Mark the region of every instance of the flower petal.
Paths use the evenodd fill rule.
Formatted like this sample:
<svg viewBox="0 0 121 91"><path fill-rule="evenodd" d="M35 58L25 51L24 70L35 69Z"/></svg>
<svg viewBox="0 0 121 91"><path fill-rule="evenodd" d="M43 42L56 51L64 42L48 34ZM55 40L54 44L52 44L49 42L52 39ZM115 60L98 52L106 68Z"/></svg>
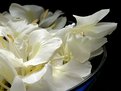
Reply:
<svg viewBox="0 0 121 91"><path fill-rule="evenodd" d="M101 38L99 39L93 39L85 41L84 46L85 48L91 52L93 52L97 50L103 46L107 41L107 38Z"/></svg>
<svg viewBox="0 0 121 91"><path fill-rule="evenodd" d="M6 22L8 22L8 19L1 14L0 15L0 25L3 25L1 26L6 25Z"/></svg>
<svg viewBox="0 0 121 91"><path fill-rule="evenodd" d="M58 17L63 14L61 11L57 10L53 15L40 22L39 26L44 27L48 27L54 22L55 22Z"/></svg>
<svg viewBox="0 0 121 91"><path fill-rule="evenodd" d="M62 42L60 38L53 37L50 35L49 34L47 31L43 30L37 30L33 32L32 33L30 37L30 45L33 44L37 44L38 42L38 50L35 52L34 53L35 56L30 59L29 61L25 62L26 67L28 65L36 65L47 62L48 60L49 62L49 60L58 48L61 46ZM49 36L46 36L47 35ZM34 37L35 36L37 37Z"/></svg>
<svg viewBox="0 0 121 91"><path fill-rule="evenodd" d="M12 3L10 6L9 11L12 16L18 18L27 19L27 17L28 17L26 13L27 13L27 10L20 5L15 3Z"/></svg>
<svg viewBox="0 0 121 91"><path fill-rule="evenodd" d="M68 33L75 25L75 23L68 25L61 29L57 29L49 31L49 32L54 34L56 36L62 39L62 41L65 41L65 38Z"/></svg>
<svg viewBox="0 0 121 91"><path fill-rule="evenodd" d="M14 68L10 62L10 60L13 61L12 58L11 60L9 56L11 55L6 55L3 53L5 52L0 50L0 75L4 77L9 83L13 83L12 82L14 78L17 74L16 70Z"/></svg>
<svg viewBox="0 0 121 91"><path fill-rule="evenodd" d="M19 21L9 21L7 26L5 26L10 28L8 29L12 30L10 31L16 33L16 32L24 34L27 34L33 31L34 30L38 29L38 25L28 24L26 21L22 20L24 21L21 20Z"/></svg>
<svg viewBox="0 0 121 91"><path fill-rule="evenodd" d="M76 60L72 60L70 61L64 65L55 67L55 69L59 70L66 73L66 72L69 73L74 74L81 77L85 77L89 75L91 73L91 69L92 67L90 62L88 61L87 61L83 63L80 62Z"/></svg>
<svg viewBox="0 0 121 91"><path fill-rule="evenodd" d="M22 79L17 76L14 78L14 80L10 89L10 91L26 91L25 85L22 80Z"/></svg>
<svg viewBox="0 0 121 91"><path fill-rule="evenodd" d="M32 84L38 82L41 78L42 80L42 78L46 72L48 68L48 67L47 63L44 68L41 70L30 75L23 77L22 79L25 83Z"/></svg>
<svg viewBox="0 0 121 91"><path fill-rule="evenodd" d="M55 25L54 29L60 29L64 27L67 21L67 18L65 17L61 17L57 19L56 22L56 27Z"/></svg>
<svg viewBox="0 0 121 91"><path fill-rule="evenodd" d="M27 91L53 91L53 90L51 90L51 86L50 86L53 83L53 80L52 80L52 66L50 64L47 65L47 69L44 75L43 76L39 81L36 82L37 83L31 84L28 87ZM52 82L50 83L50 82ZM49 84L48 83L49 83ZM50 84L50 85L49 85Z"/></svg>
<svg viewBox="0 0 121 91"><path fill-rule="evenodd" d="M92 52L90 58L97 56L103 53L103 48L102 47L98 49L97 50Z"/></svg>
<svg viewBox="0 0 121 91"><path fill-rule="evenodd" d="M35 5L24 5L23 8L25 8L27 11L28 18L29 16L31 19L30 18L31 22L35 20L35 19L39 19L40 15L44 12L44 9L42 7Z"/></svg>
<svg viewBox="0 0 121 91"><path fill-rule="evenodd" d="M116 29L117 25L117 23L111 23L105 22L103 23L99 23L95 26L96 27L91 30L93 33L93 34L89 36L96 38L100 38L105 37L105 36L110 34Z"/></svg>
<svg viewBox="0 0 121 91"><path fill-rule="evenodd" d="M53 77L54 75L53 81L53 85L52 82L50 86L52 90L50 91L56 91L54 90L59 91L65 91L69 89L70 88L71 88L76 85L80 83L83 79L81 77L74 74L70 73L67 72L67 73L60 70L55 70L54 74Z"/></svg>
<svg viewBox="0 0 121 91"><path fill-rule="evenodd" d="M52 38L52 36L47 30L43 29L39 29L37 30L32 32L29 36L29 44L32 45L36 43L45 41L51 38Z"/></svg>
<svg viewBox="0 0 121 91"><path fill-rule="evenodd" d="M86 47L85 46L82 41L82 40L86 42L86 39L82 39L78 40L74 38L69 38L68 40L68 44L69 48L72 53L73 58L74 58L79 61L81 62L85 62L85 61L89 60L90 56L90 50L85 48L88 48Z"/></svg>
<svg viewBox="0 0 121 91"><path fill-rule="evenodd" d="M6 50L0 49L0 54L4 55L5 56L6 56L7 61L9 61L10 62L12 66L16 68L17 67L23 67L24 65L23 64L23 60L22 59L18 59L12 52Z"/></svg>
<svg viewBox="0 0 121 91"><path fill-rule="evenodd" d="M31 84L29 88L28 86L28 91L41 91L39 90L46 91L65 91L70 88L76 85L82 81L83 79L81 77L77 76L73 75L75 74L66 73L60 70L56 69L51 69L54 67L50 66L45 74L42 79L38 82L32 85Z"/></svg>
<svg viewBox="0 0 121 91"><path fill-rule="evenodd" d="M91 15L83 17L79 16L73 15L76 19L77 21L77 25L90 24L96 24L97 23L108 14L110 10L108 9L104 9L102 10L101 10Z"/></svg>

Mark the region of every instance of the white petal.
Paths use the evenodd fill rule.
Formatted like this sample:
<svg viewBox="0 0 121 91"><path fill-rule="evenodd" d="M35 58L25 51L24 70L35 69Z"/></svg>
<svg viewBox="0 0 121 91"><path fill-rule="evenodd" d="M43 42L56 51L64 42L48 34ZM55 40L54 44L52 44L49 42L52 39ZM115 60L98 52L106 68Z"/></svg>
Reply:
<svg viewBox="0 0 121 91"><path fill-rule="evenodd" d="M97 51L92 52L90 58L91 56L91 58L99 55L103 53L103 48L102 47L96 50Z"/></svg>
<svg viewBox="0 0 121 91"><path fill-rule="evenodd" d="M10 13L6 11L1 14L7 19L10 20L14 19L10 14ZM8 22L8 21L7 20L7 22Z"/></svg>
<svg viewBox="0 0 121 91"><path fill-rule="evenodd" d="M48 65L44 65L46 66L41 70L37 72L33 73L32 74L27 76L21 79L23 80L23 81L29 84L32 84L38 82L41 78L42 80L42 78L46 72L48 68Z"/></svg>
<svg viewBox="0 0 121 91"><path fill-rule="evenodd" d="M6 22L8 22L8 19L1 14L0 15L0 25L6 25Z"/></svg>
<svg viewBox="0 0 121 91"><path fill-rule="evenodd" d="M58 91L65 91L74 86L78 84L84 80L80 77L74 74L66 72L64 72L60 70L55 70L54 74L53 77L54 75L53 81L53 85L52 83L51 88L52 90L50 91L55 91L53 90Z"/></svg>
<svg viewBox="0 0 121 91"><path fill-rule="evenodd" d="M68 35L68 33L75 25L75 23L68 25L61 29L57 29L49 31L49 32L54 33L56 34L54 35L62 39L62 41L64 41L66 36L67 33Z"/></svg>
<svg viewBox="0 0 121 91"><path fill-rule="evenodd" d="M11 31L12 32L16 33L16 32L20 33L24 34L22 33L26 34L31 32L38 28L38 25L29 24L25 21L24 20L22 21L9 21L8 24L7 28L8 26Z"/></svg>
<svg viewBox="0 0 121 91"><path fill-rule="evenodd" d="M23 67L24 65L23 64L23 60L21 59L19 59L16 57L15 56L12 52L5 50L0 49L0 54L4 55L5 57L6 55L6 59L10 62L12 66L16 68L17 67Z"/></svg>
<svg viewBox="0 0 121 91"><path fill-rule="evenodd" d="M61 41L60 40L55 38L56 39L51 39L50 42L49 40L47 44L44 44L46 45L40 48L39 49L37 53L33 58L26 62L25 63L26 67L28 65L36 65L44 63L48 61L49 61L49 60L53 55L58 48L60 47L61 43ZM60 41L60 42L59 43L59 41Z"/></svg>
<svg viewBox="0 0 121 91"><path fill-rule="evenodd" d="M0 26L0 36L4 36L5 33L6 35L6 29L5 28Z"/></svg>
<svg viewBox="0 0 121 91"><path fill-rule="evenodd" d="M13 2L10 6L9 11L12 16L18 18L27 19L27 10L22 7L21 5L14 3Z"/></svg>
<svg viewBox="0 0 121 91"><path fill-rule="evenodd" d="M12 82L14 78L17 74L16 70L14 68L10 62L10 60L12 61L14 60L10 59L9 54L8 56L6 53L6 56L3 52L5 51L0 51L0 75L4 77L9 83L13 83Z"/></svg>
<svg viewBox="0 0 121 91"><path fill-rule="evenodd" d="M77 25L88 24L96 24L97 23L108 14L110 10L108 9L104 9L102 10L101 10L91 15L83 17L79 16L73 15L76 19L77 21Z"/></svg>
<svg viewBox="0 0 121 91"><path fill-rule="evenodd" d="M10 91L26 91L25 85L22 80L22 79L17 76L14 78L14 80L10 89Z"/></svg>
<svg viewBox="0 0 121 91"><path fill-rule="evenodd" d="M62 66L54 67L53 70L53 76L52 74L53 78L51 79L47 79L46 84L48 84L50 91L65 91L74 86L82 82L83 80L82 76L83 77L88 76L91 72L91 66L90 62L86 62L82 64L78 61L72 60L74 61L71 61L68 63Z"/></svg>
<svg viewBox="0 0 121 91"><path fill-rule="evenodd" d="M65 17L61 17L57 19L56 22L56 27L55 25L54 29L60 29L64 27L67 21L67 18Z"/></svg>
<svg viewBox="0 0 121 91"><path fill-rule="evenodd" d="M35 83L31 85L28 86L27 91L53 91L48 88L50 88L46 82L42 82L44 83Z"/></svg>
<svg viewBox="0 0 121 91"><path fill-rule="evenodd" d="M53 82L52 77L52 67L49 63L46 71L42 78L43 79L41 79L37 82L33 84L30 84L28 87L27 91L54 91L50 89L53 87L51 86Z"/></svg>
<svg viewBox="0 0 121 91"><path fill-rule="evenodd" d="M28 11L28 15L29 13L28 18L30 14L30 17L31 15L32 20L39 19L40 15L44 12L44 9L42 7L35 5L24 5L23 7ZM32 19L32 17L33 17L33 18Z"/></svg>
<svg viewBox="0 0 121 91"><path fill-rule="evenodd" d="M30 40L30 45L33 44L39 43L40 48L39 46L38 49L38 50L33 58L26 62L25 61L25 65L36 65L47 62L48 60L49 62L49 60L53 55L57 49L61 46L62 42L60 38L56 38L55 36L55 38L48 34L47 31L39 30L38 31L34 31L31 35ZM49 36L46 36L47 35ZM35 36L37 37L34 37Z"/></svg>
<svg viewBox="0 0 121 91"><path fill-rule="evenodd" d="M112 33L116 28L117 27L117 23L111 23L106 22L102 23L98 23L93 30L90 30L94 33L96 34L89 35L96 38L101 38Z"/></svg>
<svg viewBox="0 0 121 91"><path fill-rule="evenodd" d="M84 43L80 41L83 41L81 40L78 41L77 39L73 38L71 40L71 37L68 41L68 44L70 51L71 49L72 55L74 58L75 59L81 62L83 62L87 61L90 57L90 51L91 50L87 49L88 48L84 46L86 45L82 44ZM84 39L82 40L86 42L86 40Z"/></svg>
<svg viewBox="0 0 121 91"><path fill-rule="evenodd" d="M77 63L72 62L72 63L67 64L63 66L61 66L58 68L52 68L54 69L49 68L45 75L43 76L43 80L41 80L39 84L42 85L38 87L40 87L40 90L45 91L65 91L70 88L74 86L83 81L82 77L80 76L86 76L90 74L91 67L90 63L87 63L80 65L80 62L79 65L77 61ZM39 91L38 89L37 91ZM76 66L78 67L75 67ZM75 71L77 72L74 72ZM82 71L84 72L81 72ZM83 75L80 75L81 74Z"/></svg>
<svg viewBox="0 0 121 91"><path fill-rule="evenodd" d="M67 63L67 64L60 66L55 67L55 69L59 70L66 73L74 74L78 76L84 77L88 76L91 72L91 67L92 69L91 63L88 61L87 61L83 63L80 62L76 60L72 60Z"/></svg>
<svg viewBox="0 0 121 91"><path fill-rule="evenodd" d="M84 45L87 50L90 50L90 52L93 52L100 48L107 42L107 38L102 38L100 39L93 39L85 41Z"/></svg>
<svg viewBox="0 0 121 91"><path fill-rule="evenodd" d="M41 80L39 81L41 82L38 82L32 85L28 88L28 91L41 91L39 90L46 91L65 91L70 88L76 85L82 81L84 79L80 78L82 77L76 76L73 74L66 73L60 70L54 69L53 68L53 72L51 68L48 68L48 70ZM40 85L37 85L38 84Z"/></svg>
<svg viewBox="0 0 121 91"><path fill-rule="evenodd" d="M12 3L9 9L11 15L14 17L27 20L27 22L29 22L30 23L36 19L37 19L41 16L39 15L45 10L41 7L36 5L26 5L22 6L18 4L14 3Z"/></svg>
<svg viewBox="0 0 121 91"><path fill-rule="evenodd" d="M39 26L44 27L48 27L54 22L55 22L58 17L62 14L63 14L61 11L57 10L52 16L47 18L41 22L40 22Z"/></svg>
<svg viewBox="0 0 121 91"><path fill-rule="evenodd" d="M30 34L29 39L29 44L32 45L36 43L44 41L49 39L52 38L52 34L51 36L48 31L44 29L42 29L34 31Z"/></svg>

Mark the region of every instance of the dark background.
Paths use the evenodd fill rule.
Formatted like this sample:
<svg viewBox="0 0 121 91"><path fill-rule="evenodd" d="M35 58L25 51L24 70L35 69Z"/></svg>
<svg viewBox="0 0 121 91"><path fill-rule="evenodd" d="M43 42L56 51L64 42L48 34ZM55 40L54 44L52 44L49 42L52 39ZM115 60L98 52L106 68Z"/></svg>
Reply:
<svg viewBox="0 0 121 91"><path fill-rule="evenodd" d="M120 60L121 62L120 55L121 53L120 46L121 48L120 44L121 40L120 33L120 27L121 15L120 6L121 6L118 0L88 0L90 1L86 0L5 0L1 0L0 3L0 12L2 12L8 9L11 3L18 3L23 5L26 4L34 4L42 6L47 9L54 11L57 9L59 9L63 11L66 15L70 17L72 14L84 16L84 15L88 15L93 13L101 9L110 9L110 13L103 19L103 21L116 22L118 23L118 26L116 30L109 36L107 36L108 40L108 44L107 42L106 47L108 54L108 56L106 61L101 70L100 74L94 83L91 87L90 91L121 91L121 67Z"/></svg>

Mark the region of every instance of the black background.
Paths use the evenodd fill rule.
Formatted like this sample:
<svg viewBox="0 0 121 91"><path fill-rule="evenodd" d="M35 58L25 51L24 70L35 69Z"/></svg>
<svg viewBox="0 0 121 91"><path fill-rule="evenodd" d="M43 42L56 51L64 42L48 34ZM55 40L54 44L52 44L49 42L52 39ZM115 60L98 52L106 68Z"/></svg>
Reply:
<svg viewBox="0 0 121 91"><path fill-rule="evenodd" d="M8 10L10 4L14 2L14 3L18 3L23 5L26 4L34 4L42 6L47 9L49 8L50 10L54 11L57 9L59 9L63 11L68 16L73 15L71 14L79 15L83 16L91 14L101 9L110 9L110 13L101 21L117 22L118 24L118 26L116 30L109 36L107 36L108 40L108 44L107 42L106 47L108 54L108 56L106 61L101 70L101 72L94 84L92 86L90 90L91 91L121 91L121 74L120 76L121 70L121 66L120 61L121 61L120 57L121 53L120 46L121 41L120 32L120 25L119 21L121 21L121 14L120 6L121 6L118 0L88 0L90 1L86 0L5 0L1 0L0 3L0 12L2 12L6 10Z"/></svg>

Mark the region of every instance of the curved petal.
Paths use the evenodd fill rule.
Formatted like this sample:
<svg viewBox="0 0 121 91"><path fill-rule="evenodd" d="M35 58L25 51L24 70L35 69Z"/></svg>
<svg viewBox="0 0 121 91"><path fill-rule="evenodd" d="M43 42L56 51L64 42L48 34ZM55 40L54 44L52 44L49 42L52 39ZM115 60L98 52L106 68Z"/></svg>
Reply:
<svg viewBox="0 0 121 91"><path fill-rule="evenodd" d="M73 74L81 77L85 77L89 75L91 73L91 69L92 67L90 62L88 61L87 61L83 63L80 62L76 60L72 60L70 61L64 65L55 67L55 69L59 70L63 72Z"/></svg>
<svg viewBox="0 0 121 91"><path fill-rule="evenodd" d="M35 20L38 19L43 12L45 10L41 7L36 5L26 5L22 6L18 4L14 3L12 3L9 9L10 13L13 17L20 18L21 20L21 18L26 20L30 23Z"/></svg>
<svg viewBox="0 0 121 91"><path fill-rule="evenodd" d="M49 80L46 76L44 79L45 80L48 87L45 87L49 89L49 91L65 91L74 86L82 82L83 80L82 76L83 77L88 76L91 72L91 66L90 62L86 62L83 64L82 64L78 61L73 60L71 61L66 64L62 66L53 67L53 72L52 70L53 74L51 79L50 77ZM51 76L50 74L47 76ZM47 91L46 89L45 91Z"/></svg>
<svg viewBox="0 0 121 91"><path fill-rule="evenodd" d="M67 73L60 70L55 70L53 79L53 83L50 84L52 85L49 84L52 90L49 91L56 91L54 90L59 91L64 91L68 90L68 89L73 87L74 86L78 84L82 81L84 80L81 78L81 77L71 73Z"/></svg>
<svg viewBox="0 0 121 91"><path fill-rule="evenodd" d="M26 76L22 78L23 82L25 82L29 84L32 84L38 82L41 78L42 80L42 78L46 72L48 68L48 65L46 64L43 69L30 75Z"/></svg>
<svg viewBox="0 0 121 91"><path fill-rule="evenodd" d="M44 11L45 10L41 7L36 5L25 5L23 6L28 12L28 17L31 17L32 20L39 19L40 16Z"/></svg>
<svg viewBox="0 0 121 91"><path fill-rule="evenodd" d="M23 64L23 60L22 59L18 59L12 52L6 50L0 49L0 54L6 56L7 61L11 63L12 66L16 68L17 67L23 67L24 65Z"/></svg>
<svg viewBox="0 0 121 91"><path fill-rule="evenodd" d="M53 28L56 29L60 29L64 27L67 21L67 18L65 17L61 17L57 19L55 24L57 25Z"/></svg>
<svg viewBox="0 0 121 91"><path fill-rule="evenodd" d="M10 91L26 91L25 85L22 80L22 79L17 76L16 76L13 81L12 86L11 85Z"/></svg>
<svg viewBox="0 0 121 91"><path fill-rule="evenodd" d="M106 22L102 23L98 23L91 31L95 34L89 35L92 37L96 38L100 38L105 37L105 36L110 34L116 29L117 25L117 23L109 23L111 22L107 23L109 22Z"/></svg>
<svg viewBox="0 0 121 91"><path fill-rule="evenodd" d="M54 69L56 68L52 69L52 67L51 67L49 68L48 68L47 72L45 74L42 79L38 82L32 85L31 84L29 88L28 86L28 91L41 91L39 90L46 91L65 91L70 88L76 85L82 81L84 79L80 78L82 77L76 76L73 74L66 73L60 70Z"/></svg>
<svg viewBox="0 0 121 91"><path fill-rule="evenodd" d="M7 32L5 28L0 26L0 36L4 36L6 33Z"/></svg>
<svg viewBox="0 0 121 91"><path fill-rule="evenodd" d="M10 60L8 56L10 55L6 55L1 52L0 53L0 75L4 77L9 83L13 83L12 82L14 78L17 74L16 70L14 68L10 62L11 58Z"/></svg>
<svg viewBox="0 0 121 91"><path fill-rule="evenodd" d="M44 27L48 27L53 23L54 23L59 16L63 14L61 11L57 10L53 15L40 22L39 26Z"/></svg>
<svg viewBox="0 0 121 91"><path fill-rule="evenodd" d="M73 15L76 19L77 21L77 25L90 24L96 24L97 23L108 14L110 10L108 9L104 9L102 10L101 10L91 15L83 17L79 16Z"/></svg>
<svg viewBox="0 0 121 91"><path fill-rule="evenodd" d="M27 10L20 5L15 3L12 3L10 6L9 11L12 16L18 18L27 19L28 15L27 17Z"/></svg>
<svg viewBox="0 0 121 91"><path fill-rule="evenodd" d="M54 66L54 68L50 66L49 67L48 69L40 81L34 84L29 86L28 89L28 91L41 91L39 90L46 91L65 91L70 88L76 85L82 81L83 81L83 78L80 76L84 76L84 77L90 74L91 66L92 65L88 62L87 62L83 64L79 63L81 62L75 61L70 61L70 63L63 66L62 66L55 68Z"/></svg>
<svg viewBox="0 0 121 91"><path fill-rule="evenodd" d="M2 26L7 24L5 23L9 21L9 20L1 14L0 15L0 25L2 25Z"/></svg>
<svg viewBox="0 0 121 91"><path fill-rule="evenodd" d="M54 38L52 39L46 42L48 42L48 43L44 45L45 46L39 48L39 49L36 53L36 54L33 58L23 64L27 65L25 66L30 65L36 65L48 62L51 57L52 57L56 50L60 47L61 43L60 39L55 38L54 40ZM59 43L59 41L60 41L60 42ZM41 45L40 44L40 46L41 46Z"/></svg>
<svg viewBox="0 0 121 91"><path fill-rule="evenodd" d="M97 56L103 53L103 48L102 47L98 49L97 50L92 52L90 58Z"/></svg>
<svg viewBox="0 0 121 91"><path fill-rule="evenodd" d="M101 38L99 39L93 39L85 41L84 46L86 49L86 50L90 50L88 51L93 52L97 50L103 46L107 41L107 38Z"/></svg>
<svg viewBox="0 0 121 91"><path fill-rule="evenodd" d="M45 41L51 38L52 38L52 36L47 30L43 29L38 29L40 30L33 31L29 36L29 44L32 45L36 43Z"/></svg>
<svg viewBox="0 0 121 91"><path fill-rule="evenodd" d="M31 59L29 61L25 62L25 65L36 65L47 62L48 60L49 62L49 60L53 55L57 49L61 46L62 42L60 38L52 37L47 31L43 30L39 30L32 32L30 36L30 42L29 40L30 45L34 44L33 45L37 44L36 47L37 45L37 49L38 50L34 51L36 49L32 49L32 50L31 54L35 53L34 54L34 57L31 58L31 55L30 56Z"/></svg>
<svg viewBox="0 0 121 91"><path fill-rule="evenodd" d="M33 84L29 84L28 87L27 91L52 91L54 90L51 90L51 86L48 85L54 83L53 82L52 77L52 67L49 63L47 66L47 69L45 73L41 79L35 83ZM50 84L48 84L48 83L49 83Z"/></svg>
<svg viewBox="0 0 121 91"><path fill-rule="evenodd" d="M74 23L72 24L71 24L67 26L65 26L65 27L61 29L57 29L49 31L50 33L54 33L55 35L56 36L62 39L62 41L65 41L66 36L69 32L75 25L75 23Z"/></svg>
<svg viewBox="0 0 121 91"><path fill-rule="evenodd" d="M38 29L38 25L30 24L29 25L26 21L22 20L24 21L21 20L19 21L9 21L7 27L10 27L8 28L12 31L10 32L17 33L15 32L20 33L21 33L24 34L22 33L27 34L31 32L36 29Z"/></svg>
<svg viewBox="0 0 121 91"><path fill-rule="evenodd" d="M90 51L91 50L87 49L87 46L86 48L84 44L86 44L82 42L84 41L85 43L87 40L85 38L78 40L73 37L72 37L67 40L68 42L68 46L72 54L73 58L74 58L79 61L83 63L84 62L88 60L89 60L90 56Z"/></svg>
<svg viewBox="0 0 121 91"><path fill-rule="evenodd" d="M83 79L79 77L72 76L72 74L67 74L61 73L59 74L57 75L59 76L54 77L54 80L48 80L50 81L45 80L44 83L45 85L42 90L47 91L65 91L69 89L70 88L71 88L76 85L80 83Z"/></svg>

